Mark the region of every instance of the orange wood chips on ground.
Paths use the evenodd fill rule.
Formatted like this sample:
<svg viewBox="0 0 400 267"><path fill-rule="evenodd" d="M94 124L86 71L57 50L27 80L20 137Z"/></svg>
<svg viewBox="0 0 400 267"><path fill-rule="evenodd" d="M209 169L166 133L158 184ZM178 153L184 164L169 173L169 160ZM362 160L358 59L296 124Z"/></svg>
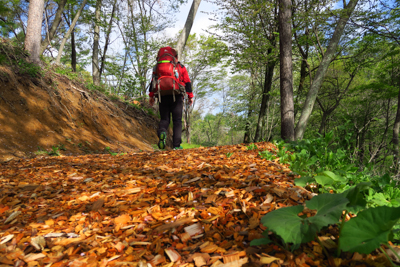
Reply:
<svg viewBox="0 0 400 267"><path fill-rule="evenodd" d="M172 151L150 152L114 156L108 155L93 155L74 157L57 157L12 161L0 164L0 265L25 266L84 266L193 267L210 266L214 267L267 266L331 266L337 264L344 266L365 266L380 261L378 255L351 259L337 259L324 255L320 243L314 242L303 246L293 254L273 244L260 247L250 247L250 241L261 237L266 228L259 222L263 215L278 208L301 204L313 196L310 192L294 185L294 176L287 166L260 158L258 152L275 148L271 143L256 143L257 149L248 150L246 146L240 145Z"/></svg>

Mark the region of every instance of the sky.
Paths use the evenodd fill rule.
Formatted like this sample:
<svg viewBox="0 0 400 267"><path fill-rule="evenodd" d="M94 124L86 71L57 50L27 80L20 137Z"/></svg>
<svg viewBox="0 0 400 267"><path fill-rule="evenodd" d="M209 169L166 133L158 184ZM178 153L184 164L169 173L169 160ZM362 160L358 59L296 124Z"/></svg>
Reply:
<svg viewBox="0 0 400 267"><path fill-rule="evenodd" d="M203 0L200 4L191 30L191 34L195 33L198 34L206 34L204 30L209 28L214 22L209 19L211 15L204 14L203 12L208 12L216 10L217 6ZM182 5L179 9L180 12L177 15L177 22L175 23L175 27L171 28L167 28L166 33L171 37L175 35L183 28L187 18L192 2L193 1L189 0L186 4Z"/></svg>

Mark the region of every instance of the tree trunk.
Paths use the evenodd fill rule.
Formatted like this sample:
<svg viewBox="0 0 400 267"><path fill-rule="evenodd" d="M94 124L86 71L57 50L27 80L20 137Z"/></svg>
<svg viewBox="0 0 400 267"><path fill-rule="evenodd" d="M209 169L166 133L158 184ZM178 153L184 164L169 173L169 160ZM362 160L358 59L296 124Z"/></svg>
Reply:
<svg viewBox="0 0 400 267"><path fill-rule="evenodd" d="M177 51L180 58L183 54L183 50L185 46L191 30L197 11L200 4L201 0L193 0L193 2L190 10L184 27L179 37L177 44Z"/></svg>
<svg viewBox="0 0 400 267"><path fill-rule="evenodd" d="M99 47L100 33L100 29L99 25L101 13L101 8L102 0L97 0L96 4L95 15L94 39L93 44L92 65L92 73L93 83L96 87L100 85L100 79L99 58Z"/></svg>
<svg viewBox="0 0 400 267"><path fill-rule="evenodd" d="M87 2L87 0L84 0L81 5L80 9L77 12L66 34L65 34L60 46L57 57L56 62L56 64L60 64L60 61L61 57L66 41L69 37L73 30L79 18L81 13Z"/></svg>
<svg viewBox="0 0 400 267"><path fill-rule="evenodd" d="M400 89L399 91L398 98L397 111L393 129L393 136L392 140L393 144L393 148L394 162L397 169L399 165L399 141L400 121Z"/></svg>
<svg viewBox="0 0 400 267"><path fill-rule="evenodd" d="M29 6L27 27L26 31L25 44L24 48L29 52L29 59L36 64L40 64L40 51L41 35L42 21L44 9L44 0L31 0Z"/></svg>
<svg viewBox="0 0 400 267"><path fill-rule="evenodd" d="M250 133L250 118L252 114L252 110L249 104L249 108L247 116L247 120L245 126L245 131L244 136L243 143L249 143L251 142Z"/></svg>
<svg viewBox="0 0 400 267"><path fill-rule="evenodd" d="M73 72L76 72L77 58L75 39L74 28L71 33L71 65Z"/></svg>
<svg viewBox="0 0 400 267"><path fill-rule="evenodd" d="M281 138L286 141L294 141L294 113L293 90L292 57L292 51L291 8L291 0L280 0L279 17L280 48L280 81L281 103Z"/></svg>
<svg viewBox="0 0 400 267"><path fill-rule="evenodd" d="M117 85L117 95L119 95L120 91L120 87L122 83L122 79L123 79L125 74L125 70L127 58L128 51L129 50L125 49L125 53L123 66L122 71L121 77L118 82Z"/></svg>
<svg viewBox="0 0 400 267"><path fill-rule="evenodd" d="M266 113L267 106L269 101L270 93L272 86L273 73L276 63L275 61L270 61L266 66L265 78L264 82L264 86L261 105L258 120L257 126L254 139L254 142L259 142L262 135L261 134L262 122ZM268 54L272 53L272 49L268 49Z"/></svg>
<svg viewBox="0 0 400 267"><path fill-rule="evenodd" d="M52 40L55 34L62 19L62 14L64 10L67 0L60 0L58 4L58 7L56 12L55 17L51 26L48 33L44 39L41 43L41 47L40 54L44 54L43 53Z"/></svg>
<svg viewBox="0 0 400 267"><path fill-rule="evenodd" d="M321 122L319 130L319 134L324 135L325 133L326 124L328 116L329 116L328 112L323 111L323 116L322 114Z"/></svg>
<svg viewBox="0 0 400 267"><path fill-rule="evenodd" d="M330 41L328 47L318 68L310 89L307 95L306 100L304 104L300 118L296 127L296 140L302 139L309 119L313 109L317 95L329 66L337 47L344 30L345 26L356 6L359 0L350 0L350 2L344 7L344 11L339 20L337 24L336 28Z"/></svg>
<svg viewBox="0 0 400 267"><path fill-rule="evenodd" d="M110 36L112 29L112 25L113 19L115 12L117 1L118 0L115 0L112 9L111 16L108 27L106 35L106 39L105 44L103 55L101 61L101 66L99 76L99 81L101 78L101 76L104 70L105 64L106 54L110 40Z"/></svg>

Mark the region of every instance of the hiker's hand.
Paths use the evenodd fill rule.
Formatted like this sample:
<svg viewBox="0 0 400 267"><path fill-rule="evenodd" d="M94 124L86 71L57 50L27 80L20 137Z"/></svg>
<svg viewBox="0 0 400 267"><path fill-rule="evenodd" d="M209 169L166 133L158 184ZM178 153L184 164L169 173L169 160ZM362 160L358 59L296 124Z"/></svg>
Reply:
<svg viewBox="0 0 400 267"><path fill-rule="evenodd" d="M189 98L188 100L188 104L191 105L193 104L193 98Z"/></svg>
<svg viewBox="0 0 400 267"><path fill-rule="evenodd" d="M155 98L154 97L150 97L149 102L150 105L153 106L155 102Z"/></svg>

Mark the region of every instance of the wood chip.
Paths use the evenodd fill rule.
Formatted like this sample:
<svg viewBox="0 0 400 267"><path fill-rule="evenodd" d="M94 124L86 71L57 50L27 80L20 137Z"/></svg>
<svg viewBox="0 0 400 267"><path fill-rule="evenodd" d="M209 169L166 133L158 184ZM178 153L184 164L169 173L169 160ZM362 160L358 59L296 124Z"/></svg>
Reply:
<svg viewBox="0 0 400 267"><path fill-rule="evenodd" d="M36 253L33 253L29 254L24 257L24 261L28 263L32 261L35 261L42 258L46 257L46 255L42 253L40 253L34 254Z"/></svg>
<svg viewBox="0 0 400 267"><path fill-rule="evenodd" d="M103 208L104 202L105 204L105 199L103 198L99 198L101 199L96 200L93 204L91 208L91 211L98 211L102 206Z"/></svg>
<svg viewBox="0 0 400 267"><path fill-rule="evenodd" d="M14 235L12 234L5 236L0 239L0 244L4 244L11 240L12 238L13 240Z"/></svg>
<svg viewBox="0 0 400 267"><path fill-rule="evenodd" d="M9 215L9 216L4 223L5 224L6 224L13 221L17 216L21 214L21 211L14 211L13 213Z"/></svg>
<svg viewBox="0 0 400 267"><path fill-rule="evenodd" d="M192 235L192 237L197 235L203 233L203 231L202 227L200 223L196 223L198 224L195 224L188 226L184 228L184 231L190 235L191 237Z"/></svg>
<svg viewBox="0 0 400 267"><path fill-rule="evenodd" d="M181 259L181 255L173 249L171 248L167 248L164 250L165 252L168 256L171 261L172 262L176 262L180 260Z"/></svg>
<svg viewBox="0 0 400 267"><path fill-rule="evenodd" d="M183 218L185 219L181 219L174 222L173 223L165 224L156 228L155 231L159 232L163 232L167 230L171 230L172 229L188 223L191 223L193 219L194 218Z"/></svg>

